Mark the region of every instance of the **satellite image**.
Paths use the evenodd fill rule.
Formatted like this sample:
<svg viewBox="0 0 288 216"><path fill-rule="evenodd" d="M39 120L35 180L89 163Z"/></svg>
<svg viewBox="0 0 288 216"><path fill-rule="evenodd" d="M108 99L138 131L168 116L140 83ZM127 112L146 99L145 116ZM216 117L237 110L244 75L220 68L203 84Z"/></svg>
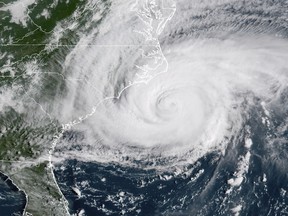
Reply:
<svg viewBox="0 0 288 216"><path fill-rule="evenodd" d="M227 216L288 216L288 0L0 0L0 216Z"/></svg>

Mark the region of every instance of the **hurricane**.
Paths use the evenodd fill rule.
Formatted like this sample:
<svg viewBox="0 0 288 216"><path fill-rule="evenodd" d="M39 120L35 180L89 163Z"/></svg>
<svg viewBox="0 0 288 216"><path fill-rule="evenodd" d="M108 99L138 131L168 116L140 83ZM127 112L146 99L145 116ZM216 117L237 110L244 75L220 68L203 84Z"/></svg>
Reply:
<svg viewBox="0 0 288 216"><path fill-rule="evenodd" d="M242 27L243 23L229 22L225 19L225 15L237 20L239 15L233 17L225 7L235 7L227 3L219 2L217 8L224 7L228 12L218 9L218 13L202 18L204 12L217 3L196 3L192 6L183 9L180 2L178 14L176 5L163 2L132 2L127 5L114 7L116 11L112 13L109 23L113 23L114 18L119 19L120 10L124 7L130 8L130 14L124 15L118 26L102 36L95 37L96 33L100 35L102 28L80 39L91 45L82 47L81 41L65 61L65 71L69 71L68 80L80 80L69 84L67 100L63 102L61 116L69 116L73 129L84 134L80 139L66 142L64 138L57 148L55 155L73 157L80 159L105 162L114 161L121 163L127 159L128 163L134 161L160 161L167 165L193 162L208 153L217 152L224 154L227 148L240 133L247 126L245 134L246 139L250 139L248 122L251 117L251 111L259 107L263 124L267 127L272 127L271 119L274 114L267 111L278 105L281 97L287 88L287 67L286 63L288 44L283 36L272 34L263 23ZM122 31L129 22L132 27L127 31ZM81 150L71 147L81 142ZM192 17L191 22L187 22L187 17ZM212 25L216 27L207 30Z"/></svg>
<svg viewBox="0 0 288 216"><path fill-rule="evenodd" d="M288 215L287 181L288 145L288 63L288 2L284 1L202 0L187 1L155 0L95 1L82 1L65 19L61 20L51 29L40 28L48 37L44 40L42 53L24 63L26 72L31 79L29 87L21 87L16 96L22 95L24 89L23 107L17 106L18 111L28 113L29 122L41 120L40 125L53 123L53 134L43 146L44 150L37 159L31 159L32 163L45 161L53 183L60 195L64 215L217 215ZM24 25L32 18L28 15L23 21L15 14L8 3L2 10L11 11L14 22ZM11 98L9 106L16 106ZM46 12L41 16L53 17ZM49 85L49 90L42 91ZM29 110L29 106L36 111Z"/></svg>

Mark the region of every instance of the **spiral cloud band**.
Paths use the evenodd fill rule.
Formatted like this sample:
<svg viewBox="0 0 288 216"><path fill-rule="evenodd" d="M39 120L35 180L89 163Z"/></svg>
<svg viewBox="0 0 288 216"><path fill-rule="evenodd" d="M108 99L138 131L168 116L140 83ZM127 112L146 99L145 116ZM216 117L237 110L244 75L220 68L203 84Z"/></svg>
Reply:
<svg viewBox="0 0 288 216"><path fill-rule="evenodd" d="M253 107L261 105L267 123L271 117L268 111L269 107L278 103L282 92L287 89L288 77L288 41L283 37L271 34L275 29L266 29L264 20L259 19L260 24L248 25L239 30L239 26L244 24L234 24L240 15L232 17L226 14L214 14L214 20L208 15L209 7L219 9L229 3L217 0L214 4L207 2L195 2L194 6L185 6L185 1L177 3L177 11L174 4L170 3L144 1L140 2L118 3L107 18L110 23L118 23L110 28L103 27L84 38L66 59L67 70L69 74L70 85L67 98L62 107L61 116L63 123L72 117L77 120L69 124L74 126L71 131L79 131L71 139L68 129L54 151L55 160L65 157L91 161L109 162L113 161L129 163L144 160L167 165L193 162L208 153L217 152L224 154L229 145L245 126L245 122L252 116L249 110ZM186 22L188 8L194 21ZM132 8L128 14L121 13L122 8ZM193 33L193 29L200 29L201 35ZM92 46L82 47L83 40ZM248 34L243 34L243 28Z"/></svg>
<svg viewBox="0 0 288 216"><path fill-rule="evenodd" d="M1 23L0 52L1 71L0 84L0 157L2 177L0 207L1 215L130 215L134 216L161 215L235 215L288 215L288 0L81 0L15 0L0 2Z"/></svg>

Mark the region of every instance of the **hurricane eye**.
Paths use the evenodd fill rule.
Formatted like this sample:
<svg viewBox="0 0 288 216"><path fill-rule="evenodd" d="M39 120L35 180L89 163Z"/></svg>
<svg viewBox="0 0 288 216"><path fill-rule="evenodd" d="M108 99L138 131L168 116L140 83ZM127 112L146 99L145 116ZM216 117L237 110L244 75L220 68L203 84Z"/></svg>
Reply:
<svg viewBox="0 0 288 216"><path fill-rule="evenodd" d="M205 216L288 215L288 34L288 0L65 0L0 0L0 215L34 215L141 216L200 215Z"/></svg>

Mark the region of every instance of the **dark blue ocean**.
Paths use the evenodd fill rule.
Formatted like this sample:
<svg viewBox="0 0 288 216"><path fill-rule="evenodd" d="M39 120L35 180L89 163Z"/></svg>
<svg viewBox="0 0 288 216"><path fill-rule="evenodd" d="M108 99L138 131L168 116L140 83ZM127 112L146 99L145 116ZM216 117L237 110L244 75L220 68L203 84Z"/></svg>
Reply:
<svg viewBox="0 0 288 216"><path fill-rule="evenodd" d="M260 124L261 116L256 109L251 111L252 118L246 122L253 132L251 136L253 144L250 150L251 154L248 172L243 174L244 178L240 185L233 186L228 183L235 173L239 166L239 159L248 150L243 146L245 129L235 138L236 145L229 145L224 155L217 152L212 152L201 158L196 163L180 167L171 167L170 171L157 170L152 166L143 168L141 164L134 163L134 167L121 165L115 163L105 164L79 161L75 160L66 160L60 164L55 164L55 176L64 195L68 201L71 214L86 213L81 215L95 216L110 215L116 216L121 215L135 216L170 215L193 216L236 215L238 206L242 206L240 215L251 216L258 215L263 216L288 215L288 189L287 158L288 146L279 143L278 150L273 147L273 156L270 148L264 146L265 139L263 135L269 132L267 128ZM21 215L26 202L25 194L16 187L5 175L1 174L0 189L0 216ZM275 116L275 120L282 121L280 117ZM287 139L287 131L282 134ZM274 130L277 126L277 121L275 121Z"/></svg>
<svg viewBox="0 0 288 216"><path fill-rule="evenodd" d="M26 201L25 193L24 192L19 190L7 176L1 173L0 174L0 215L6 216L11 215L15 216L18 215L22 215L24 207L25 207Z"/></svg>
<svg viewBox="0 0 288 216"><path fill-rule="evenodd" d="M71 213L78 213L84 210L86 215L92 216L117 215L145 216L170 215L193 216L199 215L212 216L219 215L223 216L230 215L237 215L237 207L242 206L240 215L251 216L259 215L263 216L288 215L288 176L285 156L288 151L288 146L284 146L279 143L278 150L273 149L273 156L270 148L263 144L266 138L262 135L269 133L269 129L261 124L261 114L257 108L251 110L252 118L247 120L246 124L252 131L251 137L253 144L250 150L251 156L249 161L247 173L243 174L244 178L241 184L237 186L232 186L228 182L239 168L239 158L246 153L247 149L243 146L245 129L238 136L233 138L224 155L217 152L210 153L200 159L196 163L187 165L181 168L181 171L174 171L166 172L151 168L133 168L117 164L106 164L82 162L75 160L67 160L63 163L56 166L55 174L60 187L69 202ZM280 122L283 120L275 115L275 119ZM275 129L277 126L277 121L275 121Z"/></svg>

